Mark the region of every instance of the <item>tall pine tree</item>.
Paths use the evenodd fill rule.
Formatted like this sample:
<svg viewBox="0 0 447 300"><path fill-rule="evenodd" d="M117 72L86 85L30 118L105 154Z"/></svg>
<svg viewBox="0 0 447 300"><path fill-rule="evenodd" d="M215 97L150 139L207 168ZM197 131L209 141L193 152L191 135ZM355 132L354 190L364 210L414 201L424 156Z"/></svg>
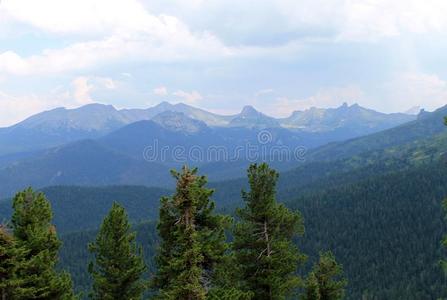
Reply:
<svg viewBox="0 0 447 300"><path fill-rule="evenodd" d="M141 248L138 248L135 241L136 235L130 232L130 226L127 215L124 208L118 204L114 203L109 213L105 218L101 226L95 242L89 245L89 249L95 255L95 261L89 265L89 270L93 278L93 290L91 295L93 299L110 300L120 299L121 300L130 300L141 299L147 287L142 277L146 268L141 252Z"/></svg>
<svg viewBox="0 0 447 300"><path fill-rule="evenodd" d="M254 292L254 299L261 300L278 300L292 297L300 283L300 279L296 274L297 269L305 259L294 244L292 240L295 236L303 234L304 228L301 216L298 212L292 212L283 205L278 203L275 198L278 173L270 168L266 163L260 165L254 164L249 167L248 172L250 191L241 193L246 206L238 211L239 223L235 225L233 248L239 268L240 279L246 290Z"/></svg>
<svg viewBox="0 0 447 300"><path fill-rule="evenodd" d="M306 288L306 293L302 300L339 300L344 298L345 289L347 282L343 277L342 267L337 263L333 254L329 250L328 252L320 253L320 257L318 263L314 265L313 269L307 277L305 286Z"/></svg>
<svg viewBox="0 0 447 300"><path fill-rule="evenodd" d="M24 251L23 259L16 270L17 278L21 279L20 289L21 293L15 297L19 299L60 299L62 300L74 298L71 279L67 272L57 272L55 268L58 260L58 251L61 245L56 233L55 227L51 224L52 216L51 206L49 202L42 193L36 193L30 188L22 192L19 192L14 198L13 203L12 230L13 228L14 243L20 251Z"/></svg>
<svg viewBox="0 0 447 300"><path fill-rule="evenodd" d="M205 299L211 290L216 288L216 270L223 261L227 247L224 229L228 219L222 216L214 214L214 203L210 199L213 191L205 187L207 181L205 177L197 175L197 169L190 169L184 166L181 173L171 171L177 182L176 193L171 197L165 197L161 199L160 217L158 228L161 243L156 260L158 270L152 281L152 285L159 299L198 300Z"/></svg>

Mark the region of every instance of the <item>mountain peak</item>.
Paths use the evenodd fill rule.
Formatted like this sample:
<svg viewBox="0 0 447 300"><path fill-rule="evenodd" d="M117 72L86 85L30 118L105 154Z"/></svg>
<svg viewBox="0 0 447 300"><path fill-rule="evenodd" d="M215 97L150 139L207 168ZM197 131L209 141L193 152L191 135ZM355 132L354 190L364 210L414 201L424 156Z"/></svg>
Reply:
<svg viewBox="0 0 447 300"><path fill-rule="evenodd" d="M92 103L73 109L66 109L69 111L77 111L75 110L86 112L94 112L113 111L117 111L115 107L113 105L109 105L98 103Z"/></svg>
<svg viewBox="0 0 447 300"><path fill-rule="evenodd" d="M252 106L250 105L246 105L248 106L244 106L241 112L241 115L246 116L252 115L256 115L260 113Z"/></svg>
<svg viewBox="0 0 447 300"><path fill-rule="evenodd" d="M414 115L418 115L423 109L419 106L415 106L411 108L404 112L405 114Z"/></svg>
<svg viewBox="0 0 447 300"><path fill-rule="evenodd" d="M170 103L166 101L162 101L164 102L161 102L153 107L154 108L163 109L161 110L166 110L171 108L175 105L173 105Z"/></svg>

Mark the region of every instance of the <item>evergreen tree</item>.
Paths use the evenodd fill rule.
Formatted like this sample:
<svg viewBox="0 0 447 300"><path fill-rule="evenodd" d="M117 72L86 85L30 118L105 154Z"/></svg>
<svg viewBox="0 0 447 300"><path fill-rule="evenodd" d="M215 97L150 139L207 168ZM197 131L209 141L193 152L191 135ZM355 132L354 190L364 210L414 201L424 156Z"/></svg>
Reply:
<svg viewBox="0 0 447 300"><path fill-rule="evenodd" d="M318 281L314 272L311 272L306 279L305 286L305 295L301 298L304 300L321 300L321 296L320 294Z"/></svg>
<svg viewBox="0 0 447 300"><path fill-rule="evenodd" d="M93 290L91 295L93 299L110 300L118 299L122 300L141 299L146 289L146 285L142 278L146 268L141 252L141 248L138 249L135 241L136 235L130 232L130 226L127 215L124 208L118 204L114 203L109 213L105 218L101 226L97 236L95 242L89 245L89 250L95 255L95 261L89 265L89 270L93 278Z"/></svg>
<svg viewBox="0 0 447 300"><path fill-rule="evenodd" d="M158 291L158 299L191 299L198 300L207 298L208 292L216 288L218 266L223 263L228 246L225 241L225 228L229 218L214 214L215 205L210 199L213 191L205 187L207 181L205 177L197 175L197 169L190 169L184 166L181 173L171 171L177 182L176 193L171 197L165 197L161 199L160 218L158 228L161 243L156 260L158 270L152 281L152 287Z"/></svg>
<svg viewBox="0 0 447 300"><path fill-rule="evenodd" d="M36 193L30 188L19 193L14 197L13 204L12 226L15 246L22 251L24 255L16 269L16 278L21 280L20 288L16 290L21 292L12 298L21 299L60 299L62 300L75 298L73 292L71 278L67 273L58 273L55 268L58 260L58 251L61 245L56 233L55 227L51 224L52 216L51 206L49 202L42 193Z"/></svg>
<svg viewBox="0 0 447 300"><path fill-rule="evenodd" d="M320 257L318 263L313 268L306 280L306 295L303 300L312 300L316 299L321 300L336 300L343 299L347 282L343 277L342 267L337 263L333 254L329 250L329 252L320 253Z"/></svg>
<svg viewBox="0 0 447 300"><path fill-rule="evenodd" d="M304 228L301 216L298 212L292 212L283 205L278 203L275 198L275 188L279 173L269 168L265 163L260 165L254 164L249 167L248 172L250 191L241 193L246 205L236 213L241 221L235 226L233 248L235 253L237 265L239 266L240 279L245 289L254 293L254 299L260 300L285 299L293 295L300 283L300 279L296 274L297 268L305 259L294 244L292 240L294 236L303 234Z"/></svg>
<svg viewBox="0 0 447 300"><path fill-rule="evenodd" d="M0 224L0 300L11 299L15 299L18 295L23 294L24 291L20 288L23 283L17 276L17 270L21 262L20 261L24 254L24 251L18 248L15 241L13 236L8 232L8 228L5 226Z"/></svg>

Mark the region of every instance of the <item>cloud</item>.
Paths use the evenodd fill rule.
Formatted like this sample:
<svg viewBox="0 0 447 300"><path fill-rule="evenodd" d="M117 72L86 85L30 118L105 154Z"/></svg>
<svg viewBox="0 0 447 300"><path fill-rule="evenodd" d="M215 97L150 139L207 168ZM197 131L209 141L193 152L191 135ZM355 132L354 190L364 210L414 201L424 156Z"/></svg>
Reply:
<svg viewBox="0 0 447 300"><path fill-rule="evenodd" d="M423 2L415 0L329 0L316 0L312 1L296 0L261 1L254 7L250 2L231 0L225 2L216 0L187 2L177 0L169 3L154 1L143 3L136 0L123 1L119 0L43 0L37 1L15 0L3 2L0 8L0 19L29 26L34 33L42 32L57 39L68 37L70 41L78 40L63 47L45 49L32 55L25 56L11 50L0 53L0 74L26 75L56 73L89 69L119 62L169 62L218 59L229 57L277 56L285 53L296 55L297 50L309 43L352 41L371 41L408 33L446 32L447 28L447 2L442 0L428 0Z"/></svg>
<svg viewBox="0 0 447 300"><path fill-rule="evenodd" d="M168 91L166 87L165 86L161 86L159 87L158 87L154 89L153 88L153 93L158 96L164 96L168 95Z"/></svg>
<svg viewBox="0 0 447 300"><path fill-rule="evenodd" d="M0 109L1 115L0 122L0 126L8 126L18 122L33 114L58 107L73 108L96 102L92 94L96 91L104 89L118 89L119 83L110 78L95 76L78 76L72 80L68 86L59 86L43 94L37 94L33 93L27 94L14 94L5 92L0 90Z"/></svg>
<svg viewBox="0 0 447 300"><path fill-rule="evenodd" d="M269 89L264 89L260 90L255 93L255 97L260 97L258 96L266 95L274 93L274 89L268 88Z"/></svg>
<svg viewBox="0 0 447 300"><path fill-rule="evenodd" d="M11 50L0 53L0 74L27 75L55 73L77 70L81 70L119 62L149 61L166 62L189 60L205 60L215 57L231 55L231 50L226 47L214 36L206 31L195 33L191 32L187 25L174 16L164 15L154 16L144 9L138 1L132 0L128 1L82 0L78 1L56 0L45 0L31 3L23 0L5 2L0 12L0 16L7 15L10 19L33 26L36 29L59 37L74 36L81 40L60 48L49 48L29 56L22 56Z"/></svg>
<svg viewBox="0 0 447 300"><path fill-rule="evenodd" d="M194 28L200 30L206 29L212 32L223 40L231 44L242 45L258 45L269 46L289 43L296 40L307 41L374 41L379 39L393 37L403 34L410 33L445 32L447 25L447 3L443 0L330 0L279 0L257 1L255 6L252 1L229 0L225 1L216 0L196 1L191 6L190 1L176 0L167 2L162 0L145 1L145 5L155 12L163 12L173 14L184 20Z"/></svg>
<svg viewBox="0 0 447 300"><path fill-rule="evenodd" d="M196 91L186 92L182 90L179 90L175 92L174 91L173 95L183 99L182 101L183 101L189 104L196 104L201 100L203 99L202 95Z"/></svg>
<svg viewBox="0 0 447 300"><path fill-rule="evenodd" d="M1 91L0 92L0 111L2 112L0 120L0 126L8 126L29 116L37 111L41 111L48 108L52 105L54 105L54 103L47 102L33 95L21 96L14 96Z"/></svg>
<svg viewBox="0 0 447 300"><path fill-rule="evenodd" d="M398 111L402 111L415 106L419 106L429 110L434 110L447 104L447 81L440 78L435 74L431 74L412 72L404 72L396 75L390 83L384 85L384 87L387 92L387 105L390 110Z"/></svg>
<svg viewBox="0 0 447 300"><path fill-rule="evenodd" d="M72 84L74 92L73 91L73 96L77 103L84 105L87 104L92 103L93 101L90 94L93 89L93 85L89 84L88 82L88 78L86 77L78 77L72 81Z"/></svg>

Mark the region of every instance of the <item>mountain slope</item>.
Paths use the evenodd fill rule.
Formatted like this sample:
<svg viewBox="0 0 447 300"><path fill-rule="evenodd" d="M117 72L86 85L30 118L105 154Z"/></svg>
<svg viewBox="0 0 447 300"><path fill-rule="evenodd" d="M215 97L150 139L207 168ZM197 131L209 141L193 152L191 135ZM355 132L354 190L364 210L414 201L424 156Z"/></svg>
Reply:
<svg viewBox="0 0 447 300"><path fill-rule="evenodd" d="M444 106L431 113L425 112L420 113L417 119L413 121L384 131L366 136L342 142L330 144L319 148L308 155L309 160L332 160L349 157L355 155L366 152L399 146L407 144L413 144L434 138L445 133L446 129L443 122L445 116L447 116L447 106Z"/></svg>
<svg viewBox="0 0 447 300"><path fill-rule="evenodd" d="M17 191L29 186L40 188L51 185L96 185L125 184L139 184L149 186L165 186L170 184L170 177L165 166L152 162L143 162L115 152L91 140L85 140L62 147L58 147L44 152L36 157L32 157L0 169L0 198L7 198Z"/></svg>

